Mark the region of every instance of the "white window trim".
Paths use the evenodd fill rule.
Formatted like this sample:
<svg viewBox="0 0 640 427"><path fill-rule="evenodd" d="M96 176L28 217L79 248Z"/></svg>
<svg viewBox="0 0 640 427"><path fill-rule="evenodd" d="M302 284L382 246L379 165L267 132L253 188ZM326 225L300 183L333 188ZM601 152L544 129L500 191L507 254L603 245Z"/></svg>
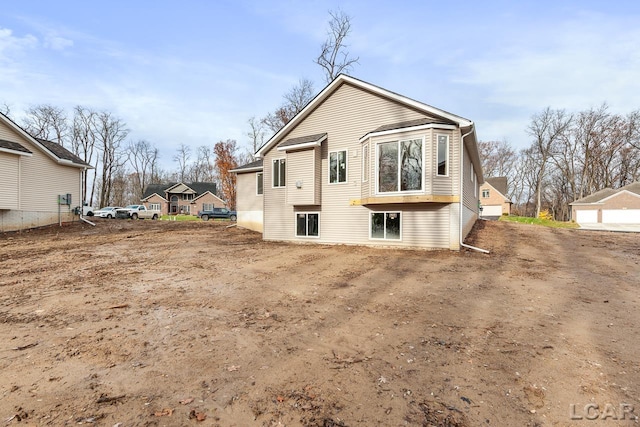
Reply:
<svg viewBox="0 0 640 427"><path fill-rule="evenodd" d="M161 210L161 204L159 203L149 203L149 210ZM155 206L157 206L157 209L152 208Z"/></svg>
<svg viewBox="0 0 640 427"><path fill-rule="evenodd" d="M490 198L490 190L488 189L483 189L482 192L482 198L488 198L486 199ZM487 196L484 196L484 193L487 192Z"/></svg>
<svg viewBox="0 0 640 427"><path fill-rule="evenodd" d="M418 194L424 194L426 182L425 177L426 152L425 141L425 136L419 137L409 137L393 141L382 141L376 143L375 156L374 160L375 162L375 194L382 196L390 196ZM422 142L422 157L421 190L408 190L404 191L400 190L391 192L379 192L379 145L395 141L398 145L398 153L400 152L399 147L400 143L405 141L415 140L419 138ZM401 184L401 176L402 172L400 167L398 164L398 188Z"/></svg>
<svg viewBox="0 0 640 427"><path fill-rule="evenodd" d="M329 151L327 160L328 168L328 185L340 185L348 183L348 167L349 163L348 158L348 149L339 150ZM344 151L345 155L345 181L341 182L342 181L337 181L333 183L330 181L331 177L331 163L330 159L332 153L339 153Z"/></svg>
<svg viewBox="0 0 640 427"><path fill-rule="evenodd" d="M264 193L264 173L262 172L257 172L256 175L256 195L263 195ZM262 193L259 193L258 190L258 176L261 175L262 177Z"/></svg>
<svg viewBox="0 0 640 427"><path fill-rule="evenodd" d="M273 158L271 162L272 173L271 176L271 188L274 189L286 188L286 157L282 157L280 158ZM273 176L275 172L274 163L277 161L281 161L284 160L285 162L285 183L281 185L277 186L274 186L274 176ZM264 175L263 177L263 191L264 189Z"/></svg>
<svg viewBox="0 0 640 427"><path fill-rule="evenodd" d="M474 197L478 198L478 186L476 182L477 182L477 177L475 173L474 174Z"/></svg>
<svg viewBox="0 0 640 427"><path fill-rule="evenodd" d="M369 211L369 240L377 241L396 242L403 242L403 231L404 211ZM400 214L400 239L390 239L386 238L387 231L386 228L386 214L395 213ZM371 222L372 224L372 214L385 214L385 225L384 230L385 238L376 238L372 237Z"/></svg>
<svg viewBox="0 0 640 427"><path fill-rule="evenodd" d="M365 167L365 162L369 161L369 173L370 171L370 160L369 145L368 143L363 145L362 150L362 182L368 182L368 175L371 174L366 172L368 172Z"/></svg>
<svg viewBox="0 0 640 427"><path fill-rule="evenodd" d="M316 211L311 212L301 211L294 211L294 236L298 238L320 239L321 230L320 217L320 212ZM297 235L297 218L298 214L306 214L304 215L317 214L318 216L318 236L308 236L308 217L305 223L306 225L306 229L307 235Z"/></svg>
<svg viewBox="0 0 640 427"><path fill-rule="evenodd" d="M436 134L436 140L435 171L435 176L444 178L450 176L450 139L449 135L445 134ZM446 151L446 174L442 175L438 174L438 168L439 146L439 136L443 136L447 138Z"/></svg>

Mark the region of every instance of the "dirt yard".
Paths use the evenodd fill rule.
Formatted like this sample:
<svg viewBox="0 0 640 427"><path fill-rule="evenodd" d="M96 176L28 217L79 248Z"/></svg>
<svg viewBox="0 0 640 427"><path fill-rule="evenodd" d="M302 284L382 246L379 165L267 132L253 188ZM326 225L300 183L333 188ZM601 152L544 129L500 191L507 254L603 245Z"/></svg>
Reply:
<svg viewBox="0 0 640 427"><path fill-rule="evenodd" d="M633 419L640 411L640 234L548 229L511 223L480 222L469 240L493 253L395 250L359 247L303 245L262 242L259 235L218 222L100 221L97 226L79 225L0 235L0 425L202 426L548 426L639 425Z"/></svg>

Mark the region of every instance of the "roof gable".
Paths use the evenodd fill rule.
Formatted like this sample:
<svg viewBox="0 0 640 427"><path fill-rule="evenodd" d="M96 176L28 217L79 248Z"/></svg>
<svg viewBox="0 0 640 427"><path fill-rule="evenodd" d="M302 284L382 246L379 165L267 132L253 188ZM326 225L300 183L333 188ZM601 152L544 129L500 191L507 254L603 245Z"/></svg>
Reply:
<svg viewBox="0 0 640 427"><path fill-rule="evenodd" d="M330 83L291 120L284 126L258 150L257 155L261 157L279 143L292 130L309 115L321 104L335 92L344 84L349 84L358 88L399 103L430 116L437 118L445 122L453 123L462 128L472 128L473 122L469 120L423 103L414 100L363 81L343 74L340 74Z"/></svg>
<svg viewBox="0 0 640 427"><path fill-rule="evenodd" d="M69 166L78 167L86 169L93 167L57 143L34 137L8 117L2 113L0 113L0 123L2 123L40 151L52 159L57 163L64 166ZM23 147L22 147L26 152L31 153L31 151ZM14 142L12 143L20 145L19 143ZM13 141L5 141L9 142Z"/></svg>
<svg viewBox="0 0 640 427"><path fill-rule="evenodd" d="M488 184L501 194L506 197L508 190L508 184L507 177L492 177L490 178L486 178L485 181Z"/></svg>
<svg viewBox="0 0 640 427"><path fill-rule="evenodd" d="M210 192L217 197L217 187L215 183L209 182L196 182L190 183L174 182L163 184L148 184L143 194L142 200L146 200L154 194L156 194L166 200L166 193L174 193L195 194L196 197L207 192Z"/></svg>

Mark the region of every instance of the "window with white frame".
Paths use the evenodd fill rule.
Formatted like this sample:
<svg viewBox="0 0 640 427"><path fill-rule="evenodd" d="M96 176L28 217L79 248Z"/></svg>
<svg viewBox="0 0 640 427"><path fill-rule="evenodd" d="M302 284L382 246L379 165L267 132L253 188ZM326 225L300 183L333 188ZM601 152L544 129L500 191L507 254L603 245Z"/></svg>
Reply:
<svg viewBox="0 0 640 427"><path fill-rule="evenodd" d="M366 144L363 146L362 153L362 179L363 183L368 181L369 173L369 146L370 145Z"/></svg>
<svg viewBox="0 0 640 427"><path fill-rule="evenodd" d="M186 200L189 201L194 199L195 197L195 195L191 193L183 193L182 196L182 200Z"/></svg>
<svg viewBox="0 0 640 427"><path fill-rule="evenodd" d="M410 140L396 141L377 144L377 164L378 184L377 188L379 193L390 192L419 191L423 189L423 139L412 139Z"/></svg>
<svg viewBox="0 0 640 427"><path fill-rule="evenodd" d="M395 240L401 240L401 212L371 212L370 219L370 239Z"/></svg>
<svg viewBox="0 0 640 427"><path fill-rule="evenodd" d="M149 206L149 210L161 210L161 205L158 203L150 203Z"/></svg>
<svg viewBox="0 0 640 427"><path fill-rule="evenodd" d="M490 190L488 189L483 189L482 192L482 198L489 198L490 196Z"/></svg>
<svg viewBox="0 0 640 427"><path fill-rule="evenodd" d="M262 195L263 193L263 174L264 173L260 172L256 174L256 194L258 195Z"/></svg>
<svg viewBox="0 0 640 427"><path fill-rule="evenodd" d="M336 183L345 183L347 180L347 153L346 149L341 151L329 152L329 183L333 184Z"/></svg>
<svg viewBox="0 0 640 427"><path fill-rule="evenodd" d="M449 137L446 135L437 135L437 176L449 176L449 166L448 162L449 152Z"/></svg>
<svg viewBox="0 0 640 427"><path fill-rule="evenodd" d="M214 204L210 203L203 203L202 206L202 210L205 211L212 211L214 208Z"/></svg>
<svg viewBox="0 0 640 427"><path fill-rule="evenodd" d="M277 159L273 160L273 187L285 187L286 183L285 181L286 175L285 176L286 170L286 163L284 158L282 159Z"/></svg>
<svg viewBox="0 0 640 427"><path fill-rule="evenodd" d="M298 212L296 215L296 237L319 237L319 213L309 213Z"/></svg>

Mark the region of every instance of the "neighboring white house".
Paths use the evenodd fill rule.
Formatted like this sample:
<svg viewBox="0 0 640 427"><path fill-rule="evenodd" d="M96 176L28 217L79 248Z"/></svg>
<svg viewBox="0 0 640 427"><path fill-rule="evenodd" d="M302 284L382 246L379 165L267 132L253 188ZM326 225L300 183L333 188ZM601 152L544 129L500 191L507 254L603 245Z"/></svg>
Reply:
<svg viewBox="0 0 640 427"><path fill-rule="evenodd" d="M0 113L0 195L0 232L12 231L71 221L74 217L73 208L81 205L82 183L83 172L92 167L58 144L33 137L5 115Z"/></svg>
<svg viewBox="0 0 640 427"><path fill-rule="evenodd" d="M238 175L238 225L242 224L241 217L246 214L258 218L258 206L255 202L245 209L244 198L258 195L258 188L262 189L263 238L269 240L458 249L478 217L478 189L483 180L474 123L469 120L392 92L346 75L339 75L256 153L263 164L246 165L235 170ZM259 188L258 176L263 179Z"/></svg>

